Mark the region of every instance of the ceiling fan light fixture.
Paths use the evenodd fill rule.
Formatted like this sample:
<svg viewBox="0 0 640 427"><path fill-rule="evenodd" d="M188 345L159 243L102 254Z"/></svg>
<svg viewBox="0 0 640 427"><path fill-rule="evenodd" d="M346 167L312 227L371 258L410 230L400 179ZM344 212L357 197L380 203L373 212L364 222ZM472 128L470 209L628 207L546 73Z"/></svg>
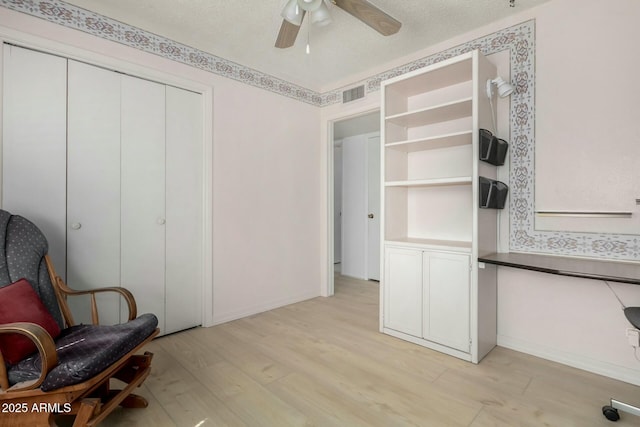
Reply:
<svg viewBox="0 0 640 427"><path fill-rule="evenodd" d="M297 0L298 5L299 7L307 12L314 12L320 8L323 3L323 0Z"/></svg>
<svg viewBox="0 0 640 427"><path fill-rule="evenodd" d="M330 14L329 9L324 1L322 1L318 9L314 11L311 15L311 22L319 26L324 26L331 23L332 19Z"/></svg>
<svg viewBox="0 0 640 427"><path fill-rule="evenodd" d="M403 24L366 0L285 0L281 14L284 19L281 25L276 40L275 47L281 49L289 48L293 46L300 30L305 14L309 14L309 24L314 24L320 26L331 23L331 17L329 12L333 6L343 10L384 36L389 36L398 32ZM307 25L308 30L313 25Z"/></svg>
<svg viewBox="0 0 640 427"><path fill-rule="evenodd" d="M301 25L302 21L304 15L298 4L298 0L289 0L283 9L281 15L285 20L294 25L299 26Z"/></svg>

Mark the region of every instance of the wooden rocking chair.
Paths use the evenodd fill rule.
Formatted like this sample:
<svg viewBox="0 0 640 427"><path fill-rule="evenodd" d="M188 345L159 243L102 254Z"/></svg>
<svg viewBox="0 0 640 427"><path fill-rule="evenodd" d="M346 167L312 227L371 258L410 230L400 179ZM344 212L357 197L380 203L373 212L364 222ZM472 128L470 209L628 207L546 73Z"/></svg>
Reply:
<svg viewBox="0 0 640 427"><path fill-rule="evenodd" d="M118 406L140 408L148 406L145 399L131 393L135 388L139 387L150 373L151 353L135 354L158 334L157 319L153 314L137 315L136 303L132 294L125 289L116 287L74 292L55 272L47 252L48 246L45 238L34 224L22 217L0 210L0 411L0 427L29 426L55 426L55 417L59 414L75 415L73 426L95 426ZM96 294L115 291L123 297L129 308L129 321L119 325L99 325ZM67 297L90 295L93 325L76 325L67 304ZM121 380L127 385L121 390L110 390L110 378ZM22 349L28 354L24 357L19 354ZM13 315L17 320L7 322Z"/></svg>

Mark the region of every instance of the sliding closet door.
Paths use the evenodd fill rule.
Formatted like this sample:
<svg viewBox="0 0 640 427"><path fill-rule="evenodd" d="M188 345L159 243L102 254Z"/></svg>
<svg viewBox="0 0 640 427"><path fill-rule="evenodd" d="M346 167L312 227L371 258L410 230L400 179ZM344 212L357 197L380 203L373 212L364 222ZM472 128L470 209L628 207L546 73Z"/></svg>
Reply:
<svg viewBox="0 0 640 427"><path fill-rule="evenodd" d="M166 160L166 328L165 333L174 332L201 324L202 290L202 248L203 244L202 215L202 138L203 120L202 95L168 86L166 90Z"/></svg>
<svg viewBox="0 0 640 427"><path fill-rule="evenodd" d="M152 312L159 318L159 326L164 333L165 287L165 124L165 86L157 83L122 75L121 113L121 285L131 291L137 299L139 313Z"/></svg>
<svg viewBox="0 0 640 427"><path fill-rule="evenodd" d="M59 275L65 277L66 151L67 59L5 44L3 50L2 185L2 207L12 213L22 215L36 224L44 232L49 244L49 252Z"/></svg>
<svg viewBox="0 0 640 427"><path fill-rule="evenodd" d="M200 325L202 317L203 243L203 161L202 157L203 108L202 95L52 55L4 44L2 78L2 208L27 217L39 226L49 240L49 251L58 272L75 289L88 289L107 286L120 286L129 289L136 298L139 313L151 312L157 315L162 334ZM125 320L126 308L120 298L106 294L98 296L100 323L110 324ZM76 322L91 322L89 301L74 297L70 301Z"/></svg>
<svg viewBox="0 0 640 427"><path fill-rule="evenodd" d="M120 286L120 74L100 68L70 60L68 67L68 142L67 169L67 282L73 289L89 289L110 286ZM116 294L106 293L98 295L98 304L101 324L114 324L120 321L120 299ZM87 322L91 320L88 300L77 298L70 299L76 322Z"/></svg>

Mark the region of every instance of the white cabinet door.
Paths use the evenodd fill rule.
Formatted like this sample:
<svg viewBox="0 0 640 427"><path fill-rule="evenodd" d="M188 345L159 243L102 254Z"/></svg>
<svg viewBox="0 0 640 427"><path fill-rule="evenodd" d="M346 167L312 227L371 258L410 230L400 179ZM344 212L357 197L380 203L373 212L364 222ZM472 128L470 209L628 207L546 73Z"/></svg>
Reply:
<svg viewBox="0 0 640 427"><path fill-rule="evenodd" d="M60 276L65 278L66 168L66 120L67 98L67 59L5 44L3 51L2 165L2 208L12 213L22 215L36 224L48 239L49 253Z"/></svg>
<svg viewBox="0 0 640 427"><path fill-rule="evenodd" d="M422 338L422 299L423 288L422 267L423 263L422 251L417 250L394 248L385 248L385 273L383 285L384 289L384 326L388 328Z"/></svg>
<svg viewBox="0 0 640 427"><path fill-rule="evenodd" d="M202 215L202 185L203 163L202 155L203 123L202 95L173 87L167 86L166 91L166 238L166 322L165 334L200 325L202 317L202 248L203 244Z"/></svg>
<svg viewBox="0 0 640 427"><path fill-rule="evenodd" d="M423 254L424 295L423 304L424 308L423 327L424 338L437 343L466 352L470 351L470 259L468 255L444 252L428 251Z"/></svg>
<svg viewBox="0 0 640 427"><path fill-rule="evenodd" d="M70 60L68 74L68 132L67 155L67 282L73 289L93 289L108 286L120 286L120 74L97 67ZM97 296L101 324L115 324L120 322L120 299L117 294L105 293ZM76 322L91 322L89 299L76 297L69 300Z"/></svg>
<svg viewBox="0 0 640 427"><path fill-rule="evenodd" d="M121 115L121 285L132 292L136 299L139 313L151 312L158 316L160 329L164 333L165 287L165 90L165 85L122 75Z"/></svg>

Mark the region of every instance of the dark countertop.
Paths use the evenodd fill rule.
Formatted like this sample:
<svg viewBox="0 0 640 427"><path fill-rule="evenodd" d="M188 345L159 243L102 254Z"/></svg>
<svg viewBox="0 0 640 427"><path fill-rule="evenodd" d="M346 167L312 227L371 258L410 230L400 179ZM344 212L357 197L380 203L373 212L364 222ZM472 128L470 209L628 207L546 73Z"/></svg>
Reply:
<svg viewBox="0 0 640 427"><path fill-rule="evenodd" d="M640 263L634 262L625 262L609 260L597 260L524 253L493 253L478 257L478 261L503 266L530 270L559 275L626 283L640 285Z"/></svg>

